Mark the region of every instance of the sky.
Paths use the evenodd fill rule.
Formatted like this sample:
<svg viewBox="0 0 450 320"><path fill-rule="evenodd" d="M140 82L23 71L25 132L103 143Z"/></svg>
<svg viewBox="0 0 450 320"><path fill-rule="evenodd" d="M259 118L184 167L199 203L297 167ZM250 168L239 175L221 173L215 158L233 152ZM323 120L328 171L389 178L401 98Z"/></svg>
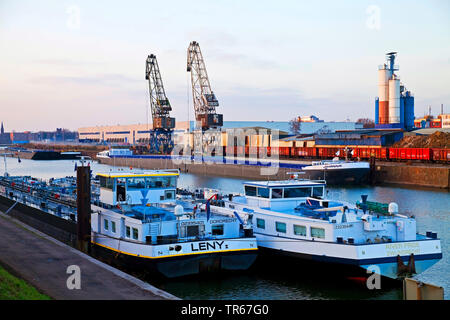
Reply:
<svg viewBox="0 0 450 320"><path fill-rule="evenodd" d="M384 64L386 52L396 51L400 79L415 96L415 116L422 116L431 105L433 114L438 114L443 103L445 112L450 113L450 0L414 1L297 1L235 0L179 1L130 1L0 0L0 121L4 122L6 131L24 131L53 130L60 127L72 130L87 126L147 123L149 114L148 84L145 78L145 60L150 53L157 57L166 93L173 108L172 115L179 121L194 120L189 74L186 70L186 51L191 41L199 42L205 61L212 88L219 101L218 113L223 113L225 121L288 121L297 116L315 115L326 121L356 120L360 118L374 118L374 99L377 95L378 65Z"/></svg>

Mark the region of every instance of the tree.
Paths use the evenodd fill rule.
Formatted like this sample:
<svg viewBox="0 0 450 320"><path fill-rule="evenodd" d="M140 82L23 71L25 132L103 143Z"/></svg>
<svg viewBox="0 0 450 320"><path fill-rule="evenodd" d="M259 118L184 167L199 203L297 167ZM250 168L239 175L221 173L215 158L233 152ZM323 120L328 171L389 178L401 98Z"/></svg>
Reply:
<svg viewBox="0 0 450 320"><path fill-rule="evenodd" d="M361 118L357 120L357 123L361 123L363 124L363 128L374 128L375 126L375 124L373 120L371 119L365 118Z"/></svg>

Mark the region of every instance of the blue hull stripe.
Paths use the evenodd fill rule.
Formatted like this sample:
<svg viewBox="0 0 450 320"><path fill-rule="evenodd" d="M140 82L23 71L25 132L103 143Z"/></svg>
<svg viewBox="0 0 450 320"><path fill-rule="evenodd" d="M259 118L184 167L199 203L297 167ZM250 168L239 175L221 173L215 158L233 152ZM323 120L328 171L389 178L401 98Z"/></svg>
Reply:
<svg viewBox="0 0 450 320"><path fill-rule="evenodd" d="M380 264L389 263L397 263L397 256L376 258L366 259L353 259L341 258L322 256L312 256L313 260L320 261L345 264L362 265ZM437 253L435 254L430 254L414 255L414 261L427 260L431 260L442 259L442 253ZM402 262L408 262L410 256L408 255L406 256L401 256Z"/></svg>
<svg viewBox="0 0 450 320"><path fill-rule="evenodd" d="M259 246L260 249L266 249L270 251L275 251L280 254L293 257L297 257L301 259L305 259L322 262L341 264L345 264L358 266L367 265L378 264L397 263L397 256L375 258L365 259L351 259L347 258L333 257L322 255L315 255L303 253L292 252ZM442 259L442 253L436 253L434 254L424 254L414 255L414 261L431 260L437 260ZM401 256L402 262L408 262L410 255Z"/></svg>

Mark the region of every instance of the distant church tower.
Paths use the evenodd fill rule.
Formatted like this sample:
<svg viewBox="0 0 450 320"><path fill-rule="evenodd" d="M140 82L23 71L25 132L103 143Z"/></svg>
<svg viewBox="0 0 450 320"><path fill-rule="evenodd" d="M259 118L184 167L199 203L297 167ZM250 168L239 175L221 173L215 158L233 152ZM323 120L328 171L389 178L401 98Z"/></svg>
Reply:
<svg viewBox="0 0 450 320"><path fill-rule="evenodd" d="M3 123L2 121L1 126L0 133L3 134L4 134L4 128Z"/></svg>

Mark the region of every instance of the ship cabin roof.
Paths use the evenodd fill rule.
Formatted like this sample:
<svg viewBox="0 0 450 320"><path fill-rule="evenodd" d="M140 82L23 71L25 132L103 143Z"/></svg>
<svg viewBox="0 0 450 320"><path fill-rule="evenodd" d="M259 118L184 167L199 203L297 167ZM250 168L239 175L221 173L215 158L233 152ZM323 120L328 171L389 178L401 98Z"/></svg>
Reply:
<svg viewBox="0 0 450 320"><path fill-rule="evenodd" d="M149 171L145 171L125 172L118 171L106 173L98 173L97 176L109 178L125 178L146 177L168 176L179 176L179 171L177 170L153 170Z"/></svg>
<svg viewBox="0 0 450 320"><path fill-rule="evenodd" d="M269 181L260 181L244 182L243 184L245 185L261 187L286 187L307 186L314 186L325 185L325 181L319 180L311 180L305 179L303 180L291 180Z"/></svg>

